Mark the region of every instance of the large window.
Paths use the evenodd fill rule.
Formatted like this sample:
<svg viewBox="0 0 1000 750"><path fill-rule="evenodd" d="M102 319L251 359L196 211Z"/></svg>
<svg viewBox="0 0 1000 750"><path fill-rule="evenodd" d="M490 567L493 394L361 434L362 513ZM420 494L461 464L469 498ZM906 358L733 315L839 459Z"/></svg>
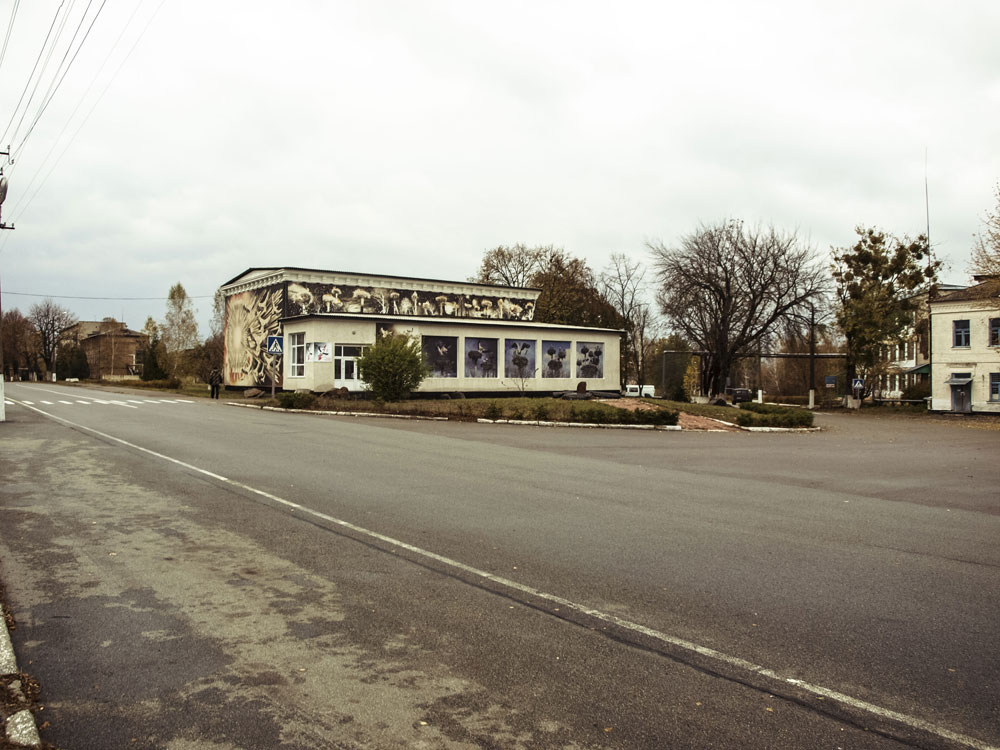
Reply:
<svg viewBox="0 0 1000 750"><path fill-rule="evenodd" d="M293 333L289 335L289 346L290 360L289 377L304 377L305 373L305 362L306 356L305 337L305 333Z"/></svg>
<svg viewBox="0 0 1000 750"><path fill-rule="evenodd" d="M991 318L989 321L989 346L994 347L1000 347L1000 318Z"/></svg>
<svg viewBox="0 0 1000 750"><path fill-rule="evenodd" d="M970 347L970 323L969 319L953 320L953 347Z"/></svg>
<svg viewBox="0 0 1000 750"><path fill-rule="evenodd" d="M995 402L1000 401L1000 373L990 373L990 393L989 400Z"/></svg>

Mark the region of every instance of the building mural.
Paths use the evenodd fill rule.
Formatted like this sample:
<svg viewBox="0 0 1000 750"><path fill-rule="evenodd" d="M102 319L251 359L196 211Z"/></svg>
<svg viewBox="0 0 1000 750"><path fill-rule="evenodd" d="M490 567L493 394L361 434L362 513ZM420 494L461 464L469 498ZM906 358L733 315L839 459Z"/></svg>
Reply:
<svg viewBox="0 0 1000 750"><path fill-rule="evenodd" d="M298 282L287 282L286 316L343 313L433 317L532 321L534 314L533 300L496 296L447 294L409 289L371 286L341 287L335 285Z"/></svg>
<svg viewBox="0 0 1000 750"><path fill-rule="evenodd" d="M282 316L284 294L281 284L266 288L238 293L227 297L225 312L225 334L224 375L226 384L234 386L257 386L270 382L274 370L279 386L281 382L281 369L280 356L268 354L266 350L267 335L281 335L280 320Z"/></svg>
<svg viewBox="0 0 1000 750"><path fill-rule="evenodd" d="M494 338L481 338L465 337L465 377L474 378L496 378L498 374L498 340Z"/></svg>
<svg viewBox="0 0 1000 750"><path fill-rule="evenodd" d="M471 392L495 389L544 391L565 388L570 377L596 381L618 379L618 340L616 331L558 326L550 328L533 321L537 290L485 286L470 283L345 274L297 269L266 268L250 270L222 286L226 295L224 339L224 383L231 387L269 387L273 376L282 388L282 369L290 367L280 353L267 353L267 337L285 335L285 357L290 359L288 329L301 339L294 387L327 390L331 373L335 382L346 379L347 361L353 365L356 350L373 342L361 340L373 334L375 340L393 332L418 340L431 377L421 390L441 392L459 387ZM447 323L446 335L432 335L440 323Z"/></svg>
<svg viewBox="0 0 1000 750"><path fill-rule="evenodd" d="M544 378L571 378L570 365L568 358L568 353L571 349L571 341L546 341L542 340L543 363L541 375Z"/></svg>
<svg viewBox="0 0 1000 750"><path fill-rule="evenodd" d="M589 343L581 342L577 344L577 378L583 378L598 379L603 378L603 345L599 343Z"/></svg>
<svg viewBox="0 0 1000 750"><path fill-rule="evenodd" d="M458 374L457 358L458 338L454 336L426 336L422 336L422 350L425 361L431 369L431 377L456 378Z"/></svg>
<svg viewBox="0 0 1000 750"><path fill-rule="evenodd" d="M532 340L505 339L505 376L511 378L534 378L536 373L536 342Z"/></svg>

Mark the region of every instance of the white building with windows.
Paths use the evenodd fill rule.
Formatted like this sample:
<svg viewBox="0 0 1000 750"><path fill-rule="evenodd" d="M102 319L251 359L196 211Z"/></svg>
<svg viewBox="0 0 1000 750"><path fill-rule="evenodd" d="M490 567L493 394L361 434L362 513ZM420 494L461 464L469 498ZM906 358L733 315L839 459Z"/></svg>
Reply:
<svg viewBox="0 0 1000 750"><path fill-rule="evenodd" d="M966 289L941 295L930 301L931 319L931 409L936 411L1000 413L1000 277L976 277L977 284Z"/></svg>
<svg viewBox="0 0 1000 750"><path fill-rule="evenodd" d="M398 332L418 340L431 373L418 389L424 393L455 393L551 392L573 390L581 380L593 391L620 390L620 330L542 324L533 320L539 290L459 282L283 267L249 269L220 287L226 298L224 380L227 387L269 387L272 381L285 390L324 392L339 388L360 392L364 386L358 377L357 358L382 335Z"/></svg>

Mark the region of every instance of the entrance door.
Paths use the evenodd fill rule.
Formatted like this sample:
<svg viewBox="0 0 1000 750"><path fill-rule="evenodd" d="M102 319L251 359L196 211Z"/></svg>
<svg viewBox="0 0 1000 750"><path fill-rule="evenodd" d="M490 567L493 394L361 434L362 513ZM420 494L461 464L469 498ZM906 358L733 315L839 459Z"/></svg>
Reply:
<svg viewBox="0 0 1000 750"><path fill-rule="evenodd" d="M960 385L952 385L952 411L963 413L971 413L971 383Z"/></svg>
<svg viewBox="0 0 1000 750"><path fill-rule="evenodd" d="M363 389L363 384L358 375L357 360L368 347L366 346L334 345L334 387L345 387L352 391L358 391Z"/></svg>

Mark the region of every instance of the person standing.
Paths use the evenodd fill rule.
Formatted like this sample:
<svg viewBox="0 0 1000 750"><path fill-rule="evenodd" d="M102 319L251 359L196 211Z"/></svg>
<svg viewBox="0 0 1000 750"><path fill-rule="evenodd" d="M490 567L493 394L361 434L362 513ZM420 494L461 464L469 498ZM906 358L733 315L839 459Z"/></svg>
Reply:
<svg viewBox="0 0 1000 750"><path fill-rule="evenodd" d="M209 379L210 390L212 399L216 399L219 398L220 387L222 382L222 376L220 371L218 368L214 368L211 372Z"/></svg>

